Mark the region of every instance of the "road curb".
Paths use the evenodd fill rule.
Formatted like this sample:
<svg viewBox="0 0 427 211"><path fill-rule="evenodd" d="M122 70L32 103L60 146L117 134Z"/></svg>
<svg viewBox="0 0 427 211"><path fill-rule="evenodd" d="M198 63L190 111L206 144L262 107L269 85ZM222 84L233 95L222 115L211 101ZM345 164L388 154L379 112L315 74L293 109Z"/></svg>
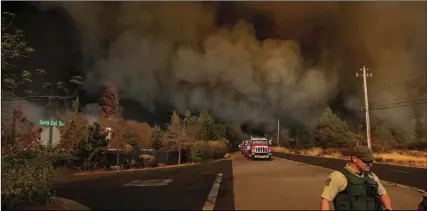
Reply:
<svg viewBox="0 0 427 211"><path fill-rule="evenodd" d="M207 199L202 209L203 210L210 211L214 210L216 200L220 186L223 174L222 173L218 173L216 178L213 184Z"/></svg>
<svg viewBox="0 0 427 211"><path fill-rule="evenodd" d="M409 189L413 190L417 192L424 193L424 191L418 188L413 187L400 184L393 182L388 181L386 180L382 180L382 179L380 180L389 184L391 184L395 186ZM331 171L335 171L334 169L318 166L313 165L305 163L292 160L290 160L283 158L275 156L272 156L276 159L280 159L296 163L307 165L312 167L316 167L317 168Z"/></svg>
<svg viewBox="0 0 427 211"><path fill-rule="evenodd" d="M223 158L214 160L208 161L206 161L202 163L189 163L177 165L173 165L160 167L148 168L135 169L131 169L119 171L115 171L97 172L79 173L72 174L72 176L81 176L92 175L109 174L120 173L124 172L143 171L153 171L163 169L171 168L175 168L191 166L200 165L206 163L213 163L222 161L226 160L230 160L230 158Z"/></svg>
<svg viewBox="0 0 427 211"><path fill-rule="evenodd" d="M126 172L141 171L150 171L162 169L173 168L183 167L190 166L198 165L201 163L189 163L185 164L175 165L158 167L150 168L132 169L123 170L119 171L115 171L97 172L80 173L76 173L72 175L74 176L80 176L91 175L110 174Z"/></svg>

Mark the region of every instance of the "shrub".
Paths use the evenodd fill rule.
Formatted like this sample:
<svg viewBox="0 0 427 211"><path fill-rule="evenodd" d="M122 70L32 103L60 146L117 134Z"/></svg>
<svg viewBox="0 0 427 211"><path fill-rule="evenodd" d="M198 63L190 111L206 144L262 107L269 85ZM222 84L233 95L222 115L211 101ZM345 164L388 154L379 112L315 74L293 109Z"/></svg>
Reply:
<svg viewBox="0 0 427 211"><path fill-rule="evenodd" d="M208 160L212 158L213 156L213 152L208 143L209 142L203 141L198 141L193 144L190 151L190 157L193 162L199 162Z"/></svg>
<svg viewBox="0 0 427 211"><path fill-rule="evenodd" d="M216 141L212 141L208 142L209 146L211 149L213 153L213 158L223 158L225 154L226 153L228 152L228 148L226 143L223 141L220 140Z"/></svg>
<svg viewBox="0 0 427 211"><path fill-rule="evenodd" d="M386 153L390 152L392 148L387 142L382 142L384 143L372 143L372 150L375 152L382 153Z"/></svg>
<svg viewBox="0 0 427 211"><path fill-rule="evenodd" d="M154 158L153 156L145 154L143 154L139 156L141 164L144 167L151 167L153 166Z"/></svg>
<svg viewBox="0 0 427 211"><path fill-rule="evenodd" d="M23 151L10 150L6 155L2 155L1 163L2 162L1 168L2 170L2 189L1 187L2 203L9 209L19 206L32 205L36 204L41 205L52 203L54 198L54 193L51 185L50 185L54 175L51 153L39 145L36 149L31 149Z"/></svg>

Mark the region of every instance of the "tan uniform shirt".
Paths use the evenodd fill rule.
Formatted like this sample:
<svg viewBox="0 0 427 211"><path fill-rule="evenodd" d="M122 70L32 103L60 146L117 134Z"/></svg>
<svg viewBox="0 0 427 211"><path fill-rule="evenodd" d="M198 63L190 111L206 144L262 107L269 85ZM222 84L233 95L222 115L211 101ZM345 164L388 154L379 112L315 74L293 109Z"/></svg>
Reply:
<svg viewBox="0 0 427 211"><path fill-rule="evenodd" d="M345 176L339 171L335 171L330 174L324 187L322 192L321 197L329 201L333 201L337 194L345 189L347 185L347 180ZM378 190L378 195L383 195L387 192L386 191L384 187L381 183L379 179L375 174L371 172L372 176L368 175L370 177L374 179L378 184L379 185ZM349 170L355 175L359 177L363 177L365 175L359 175L353 171L352 170L352 169L348 167L348 163L345 168Z"/></svg>

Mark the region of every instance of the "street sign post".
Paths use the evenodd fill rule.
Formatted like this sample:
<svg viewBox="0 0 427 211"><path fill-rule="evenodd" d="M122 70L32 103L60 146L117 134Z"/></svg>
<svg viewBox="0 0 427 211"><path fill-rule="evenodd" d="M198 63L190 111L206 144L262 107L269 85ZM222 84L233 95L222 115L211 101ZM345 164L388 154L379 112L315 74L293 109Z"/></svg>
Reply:
<svg viewBox="0 0 427 211"><path fill-rule="evenodd" d="M51 147L52 145L53 127L63 127L65 126L65 122L61 121L53 120L39 120L39 125L42 126L48 126L49 128L49 132L48 147Z"/></svg>

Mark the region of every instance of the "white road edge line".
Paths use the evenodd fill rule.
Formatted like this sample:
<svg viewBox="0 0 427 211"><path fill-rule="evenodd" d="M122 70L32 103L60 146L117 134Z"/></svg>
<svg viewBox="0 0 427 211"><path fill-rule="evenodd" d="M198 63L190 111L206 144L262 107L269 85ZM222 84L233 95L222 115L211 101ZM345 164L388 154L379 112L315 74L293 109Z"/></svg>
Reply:
<svg viewBox="0 0 427 211"><path fill-rule="evenodd" d="M202 209L203 210L210 210L212 211L214 208L217 196L222 178L223 173L218 173L216 178L213 184L207 199Z"/></svg>
<svg viewBox="0 0 427 211"><path fill-rule="evenodd" d="M420 193L424 193L424 191L418 188L413 187L400 184L393 182L392 182L385 180L380 179L382 183L383 181L385 182L393 185L398 187L407 188L415 191ZM332 171L336 171L333 169L327 168L319 166L317 166L305 163L292 160L285 159L280 157L273 156L273 157L288 161L301 164L307 165L312 167L316 167L317 168Z"/></svg>

